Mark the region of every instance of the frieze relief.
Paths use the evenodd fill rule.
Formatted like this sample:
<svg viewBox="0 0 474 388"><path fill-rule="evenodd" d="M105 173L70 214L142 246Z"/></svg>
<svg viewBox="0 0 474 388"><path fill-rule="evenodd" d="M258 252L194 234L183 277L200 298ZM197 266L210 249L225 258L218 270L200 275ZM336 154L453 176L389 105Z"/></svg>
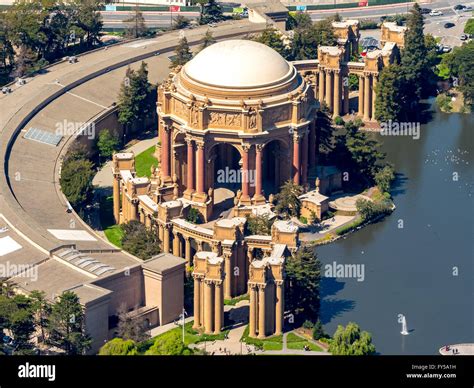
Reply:
<svg viewBox="0 0 474 388"><path fill-rule="evenodd" d="M283 107L279 107L267 110L264 113L264 125L265 127L270 126L274 124L291 120L291 113L290 106L287 105Z"/></svg>
<svg viewBox="0 0 474 388"><path fill-rule="evenodd" d="M188 110L187 105L183 102L177 99L174 99L174 113L178 116L184 118L188 117Z"/></svg>
<svg viewBox="0 0 474 388"><path fill-rule="evenodd" d="M242 123L241 113L212 112L212 110L209 114L209 127L225 127L232 128L241 127Z"/></svg>

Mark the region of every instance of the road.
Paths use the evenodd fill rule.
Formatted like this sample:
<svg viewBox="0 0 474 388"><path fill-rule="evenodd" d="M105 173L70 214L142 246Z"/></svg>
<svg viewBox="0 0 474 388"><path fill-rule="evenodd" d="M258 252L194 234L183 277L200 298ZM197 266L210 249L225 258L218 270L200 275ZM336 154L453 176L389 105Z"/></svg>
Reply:
<svg viewBox="0 0 474 388"><path fill-rule="evenodd" d="M162 28L169 27L173 19L180 15L190 20L196 19L200 16L198 12L184 12L177 14L178 13L162 12L143 12L143 16L145 20L146 25L151 28ZM128 25L123 21L130 18L134 15L134 12L122 11L105 11L101 13L103 18L104 28L112 28L123 29Z"/></svg>

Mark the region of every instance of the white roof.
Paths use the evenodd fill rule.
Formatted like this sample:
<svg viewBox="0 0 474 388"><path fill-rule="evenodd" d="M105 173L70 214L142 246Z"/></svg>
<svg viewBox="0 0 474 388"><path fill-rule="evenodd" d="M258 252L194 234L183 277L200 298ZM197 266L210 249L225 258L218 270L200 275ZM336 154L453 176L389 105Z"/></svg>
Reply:
<svg viewBox="0 0 474 388"><path fill-rule="evenodd" d="M156 212L158 211L158 206L149 196L145 195L140 195L139 194L138 199L149 208Z"/></svg>
<svg viewBox="0 0 474 388"><path fill-rule="evenodd" d="M298 231L298 226L296 225L292 222L291 221L279 220L280 221L275 221L273 225L280 231L285 232L293 233Z"/></svg>
<svg viewBox="0 0 474 388"><path fill-rule="evenodd" d="M212 45L203 50L184 66L184 71L187 76L196 81L203 84L227 88L253 88L266 86L283 80L291 76L294 71L293 67L279 54L274 50L263 44L249 40L226 40Z"/></svg>
<svg viewBox="0 0 474 388"><path fill-rule="evenodd" d="M120 170L120 172L122 179L126 182L134 177L132 175L130 171L130 170Z"/></svg>
<svg viewBox="0 0 474 388"><path fill-rule="evenodd" d="M134 157L134 153L129 152L131 153L122 152L124 153L119 153L115 154L116 158L119 159L124 159L126 160L135 158Z"/></svg>
<svg viewBox="0 0 474 388"><path fill-rule="evenodd" d="M315 190L313 190L309 192L304 194L299 197L302 200L306 200L319 205L320 204L324 201L328 199L328 197L320 193Z"/></svg>

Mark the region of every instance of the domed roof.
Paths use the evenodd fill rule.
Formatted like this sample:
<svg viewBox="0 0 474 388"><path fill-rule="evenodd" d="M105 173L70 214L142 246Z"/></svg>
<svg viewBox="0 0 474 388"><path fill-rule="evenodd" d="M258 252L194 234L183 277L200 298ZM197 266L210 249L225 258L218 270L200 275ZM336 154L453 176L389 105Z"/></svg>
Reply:
<svg viewBox="0 0 474 388"><path fill-rule="evenodd" d="M293 68L281 55L271 48L263 44L248 40L226 40L212 45L203 50L184 66L184 71L187 76L198 83L224 88L233 88L237 89L262 87L280 82L289 77L293 74Z"/></svg>

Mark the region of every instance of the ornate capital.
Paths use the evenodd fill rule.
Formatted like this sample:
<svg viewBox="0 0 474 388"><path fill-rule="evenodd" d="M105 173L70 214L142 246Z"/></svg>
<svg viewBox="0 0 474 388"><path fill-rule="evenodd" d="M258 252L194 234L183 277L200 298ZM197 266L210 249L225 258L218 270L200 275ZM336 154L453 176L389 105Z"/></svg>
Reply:
<svg viewBox="0 0 474 388"><path fill-rule="evenodd" d="M242 148L245 153L248 153L250 151L251 145L249 144L242 144Z"/></svg>

